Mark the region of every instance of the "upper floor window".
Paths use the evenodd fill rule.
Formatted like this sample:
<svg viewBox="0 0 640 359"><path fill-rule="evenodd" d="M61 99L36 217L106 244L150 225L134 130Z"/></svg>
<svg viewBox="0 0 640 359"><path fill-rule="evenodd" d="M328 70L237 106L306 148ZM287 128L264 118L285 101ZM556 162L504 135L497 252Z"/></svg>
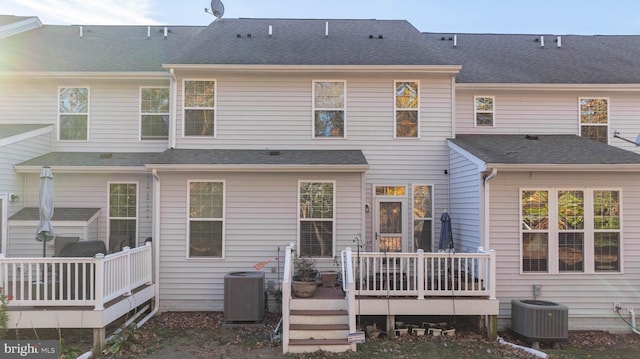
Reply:
<svg viewBox="0 0 640 359"><path fill-rule="evenodd" d="M395 81L395 137L399 138L402 137L415 138L419 137L419 83L416 81Z"/></svg>
<svg viewBox="0 0 640 359"><path fill-rule="evenodd" d="M334 227L335 201L335 187L334 182L329 182L319 181L317 182L299 182L299 240L300 256L327 257L333 257Z"/></svg>
<svg viewBox="0 0 640 359"><path fill-rule="evenodd" d="M188 247L188 257L192 258L203 257L207 257L224 258L224 216L225 212L224 201L224 182L220 181L189 181L189 197L188 218L189 222Z"/></svg>
<svg viewBox="0 0 640 359"><path fill-rule="evenodd" d="M58 125L59 131L59 140L88 140L89 112L89 88L85 87L64 87L59 89L59 121Z"/></svg>
<svg viewBox="0 0 640 359"><path fill-rule="evenodd" d="M579 98L580 132L582 137L586 137L603 143L608 143L608 99L604 98Z"/></svg>
<svg viewBox="0 0 640 359"><path fill-rule="evenodd" d="M345 138L345 110L346 106L345 95L346 81L313 81L313 102L314 124L314 138Z"/></svg>
<svg viewBox="0 0 640 359"><path fill-rule="evenodd" d="M551 190L526 190L521 192L522 243L521 247L522 263L522 272L527 273L539 272L548 273L574 273L619 272L621 268L621 248L620 235L621 231L620 198L620 190L563 189Z"/></svg>
<svg viewBox="0 0 640 359"><path fill-rule="evenodd" d="M494 105L495 99L494 97L480 96L474 96L474 102L475 126L494 126Z"/></svg>
<svg viewBox="0 0 640 359"><path fill-rule="evenodd" d="M141 129L141 140L162 140L168 138L169 126L169 88L161 87L163 88L141 88L140 97Z"/></svg>
<svg viewBox="0 0 640 359"><path fill-rule="evenodd" d="M210 80L204 81L185 80L184 85L184 128L183 130L184 136L206 136L215 137L215 96L216 92L215 87L215 81Z"/></svg>

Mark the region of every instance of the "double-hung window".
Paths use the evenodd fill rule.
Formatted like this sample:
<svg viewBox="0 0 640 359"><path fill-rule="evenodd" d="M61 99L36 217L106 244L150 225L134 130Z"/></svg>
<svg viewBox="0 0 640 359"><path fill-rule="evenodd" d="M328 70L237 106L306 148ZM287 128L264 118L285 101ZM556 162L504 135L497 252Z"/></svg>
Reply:
<svg viewBox="0 0 640 359"><path fill-rule="evenodd" d="M398 138L419 138L419 82L415 81L395 81L395 137Z"/></svg>
<svg viewBox="0 0 640 359"><path fill-rule="evenodd" d="M299 181L298 205L299 221L299 244L300 251L299 255L303 256L324 257L333 257L335 199L335 183L322 181L313 182Z"/></svg>
<svg viewBox="0 0 640 359"><path fill-rule="evenodd" d="M314 122L313 138L345 138L346 81L313 81L313 107Z"/></svg>
<svg viewBox="0 0 640 359"><path fill-rule="evenodd" d="M126 183L109 183L109 229L110 239L119 238L123 241L122 245L131 247L135 247L137 235L137 225L138 219L137 214L138 200L138 187L137 183Z"/></svg>
<svg viewBox="0 0 640 359"><path fill-rule="evenodd" d="M58 111L59 115L58 128L58 136L59 140L80 141L84 141L88 140L89 115L89 87L61 87L59 90L59 102Z"/></svg>
<svg viewBox="0 0 640 359"><path fill-rule="evenodd" d="M202 81L188 80L184 80L184 111L183 132L184 136L202 136L215 137L215 113L216 105L215 96L216 94L215 81L211 80Z"/></svg>
<svg viewBox="0 0 640 359"><path fill-rule="evenodd" d="M586 137L603 143L608 143L608 111L608 98L579 98L580 133L582 137Z"/></svg>
<svg viewBox="0 0 640 359"><path fill-rule="evenodd" d="M169 126L169 88L163 87L155 88L147 87L143 87L140 91L141 140L163 140L168 138Z"/></svg>
<svg viewBox="0 0 640 359"><path fill-rule="evenodd" d="M494 108L495 98L491 96L474 96L474 101L475 127L487 126L489 127L494 126Z"/></svg>
<svg viewBox="0 0 640 359"><path fill-rule="evenodd" d="M414 250L421 249L427 251L431 251L432 241L433 213L433 187L429 185L413 185L413 206Z"/></svg>
<svg viewBox="0 0 640 359"><path fill-rule="evenodd" d="M521 190L521 212L522 234L521 252L523 273L574 273L621 272L621 241L620 190L580 189L546 189L544 190Z"/></svg>
<svg viewBox="0 0 640 359"><path fill-rule="evenodd" d="M188 257L193 258L224 258L224 223L225 205L224 182L220 181L189 181L188 186L189 190L188 221L189 225L188 246Z"/></svg>

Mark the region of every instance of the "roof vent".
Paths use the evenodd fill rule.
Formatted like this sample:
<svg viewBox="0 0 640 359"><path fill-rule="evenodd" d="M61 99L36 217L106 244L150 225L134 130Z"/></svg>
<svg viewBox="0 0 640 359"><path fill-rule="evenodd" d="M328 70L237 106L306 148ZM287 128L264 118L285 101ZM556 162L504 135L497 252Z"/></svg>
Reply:
<svg viewBox="0 0 640 359"><path fill-rule="evenodd" d="M81 39L83 36L83 26L79 26L79 35Z"/></svg>
<svg viewBox="0 0 640 359"><path fill-rule="evenodd" d="M147 29L147 39L149 39L151 35L151 26L148 26Z"/></svg>
<svg viewBox="0 0 640 359"><path fill-rule="evenodd" d="M236 36L237 38L241 38L242 36L242 35L238 33Z"/></svg>
<svg viewBox="0 0 640 359"><path fill-rule="evenodd" d="M544 36L540 36L540 45L543 49L544 47Z"/></svg>
<svg viewBox="0 0 640 359"><path fill-rule="evenodd" d="M383 35L381 34L379 34L378 37L378 39L383 39Z"/></svg>
<svg viewBox="0 0 640 359"><path fill-rule="evenodd" d="M164 27L164 38L166 39L168 35L168 28L166 27Z"/></svg>
<svg viewBox="0 0 640 359"><path fill-rule="evenodd" d="M369 39L373 39L374 37L374 36L370 34L369 37Z"/></svg>
<svg viewBox="0 0 640 359"><path fill-rule="evenodd" d="M560 49L562 45L561 44L561 36L557 36L556 41L558 49L559 47Z"/></svg>
<svg viewBox="0 0 640 359"><path fill-rule="evenodd" d="M539 137L537 136L527 135L526 134L525 139L530 140L539 140Z"/></svg>
<svg viewBox="0 0 640 359"><path fill-rule="evenodd" d="M271 37L272 37L273 33L273 30L272 25L269 25L268 30L268 36Z"/></svg>
<svg viewBox="0 0 640 359"><path fill-rule="evenodd" d="M250 34L249 32L247 35L247 38L251 38L252 36L251 32Z"/></svg>
<svg viewBox="0 0 640 359"><path fill-rule="evenodd" d="M327 20L325 23L325 37L328 37L329 31L329 24Z"/></svg>
<svg viewBox="0 0 640 359"><path fill-rule="evenodd" d="M270 150L269 153L270 156L278 156L280 155L280 151L276 150Z"/></svg>
<svg viewBox="0 0 640 359"><path fill-rule="evenodd" d="M454 35L453 38L453 47L457 47L457 35Z"/></svg>

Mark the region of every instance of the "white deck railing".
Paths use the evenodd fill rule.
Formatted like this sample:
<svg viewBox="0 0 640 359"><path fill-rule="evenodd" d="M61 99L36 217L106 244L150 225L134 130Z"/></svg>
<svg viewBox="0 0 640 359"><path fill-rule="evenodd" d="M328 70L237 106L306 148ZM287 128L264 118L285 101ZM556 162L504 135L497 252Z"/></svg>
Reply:
<svg viewBox="0 0 640 359"><path fill-rule="evenodd" d="M420 250L415 253L388 253L370 252L360 253L358 257L353 258L357 294L361 296L396 296L415 297L419 299L438 296L470 296L495 298L495 251L480 251L476 253L427 253Z"/></svg>
<svg viewBox="0 0 640 359"><path fill-rule="evenodd" d="M152 283L152 251L151 242L143 246L131 249L126 247L120 252L107 255L99 254L94 258L78 257L16 258L0 258L0 286L5 294L10 296L9 307L32 306L92 306L97 310L104 309L105 303L122 295L126 296L132 294L132 291L141 286Z"/></svg>

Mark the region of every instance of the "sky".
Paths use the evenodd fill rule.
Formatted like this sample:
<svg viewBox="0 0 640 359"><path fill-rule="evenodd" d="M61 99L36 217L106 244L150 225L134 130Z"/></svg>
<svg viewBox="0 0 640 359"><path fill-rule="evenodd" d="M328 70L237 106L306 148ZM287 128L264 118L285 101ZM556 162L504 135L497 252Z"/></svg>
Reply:
<svg viewBox="0 0 640 359"><path fill-rule="evenodd" d="M640 0L538 0L534 1L516 0L264 0L222 0L225 8L224 18L280 18L359 19L396 19L409 20L419 31L441 33L488 33L564 35L569 34L592 35L640 34ZM205 12L204 8L211 8L211 0L1 0L0 14L27 16L38 16L44 24L68 25L73 24L96 25L207 25L216 18Z"/></svg>

